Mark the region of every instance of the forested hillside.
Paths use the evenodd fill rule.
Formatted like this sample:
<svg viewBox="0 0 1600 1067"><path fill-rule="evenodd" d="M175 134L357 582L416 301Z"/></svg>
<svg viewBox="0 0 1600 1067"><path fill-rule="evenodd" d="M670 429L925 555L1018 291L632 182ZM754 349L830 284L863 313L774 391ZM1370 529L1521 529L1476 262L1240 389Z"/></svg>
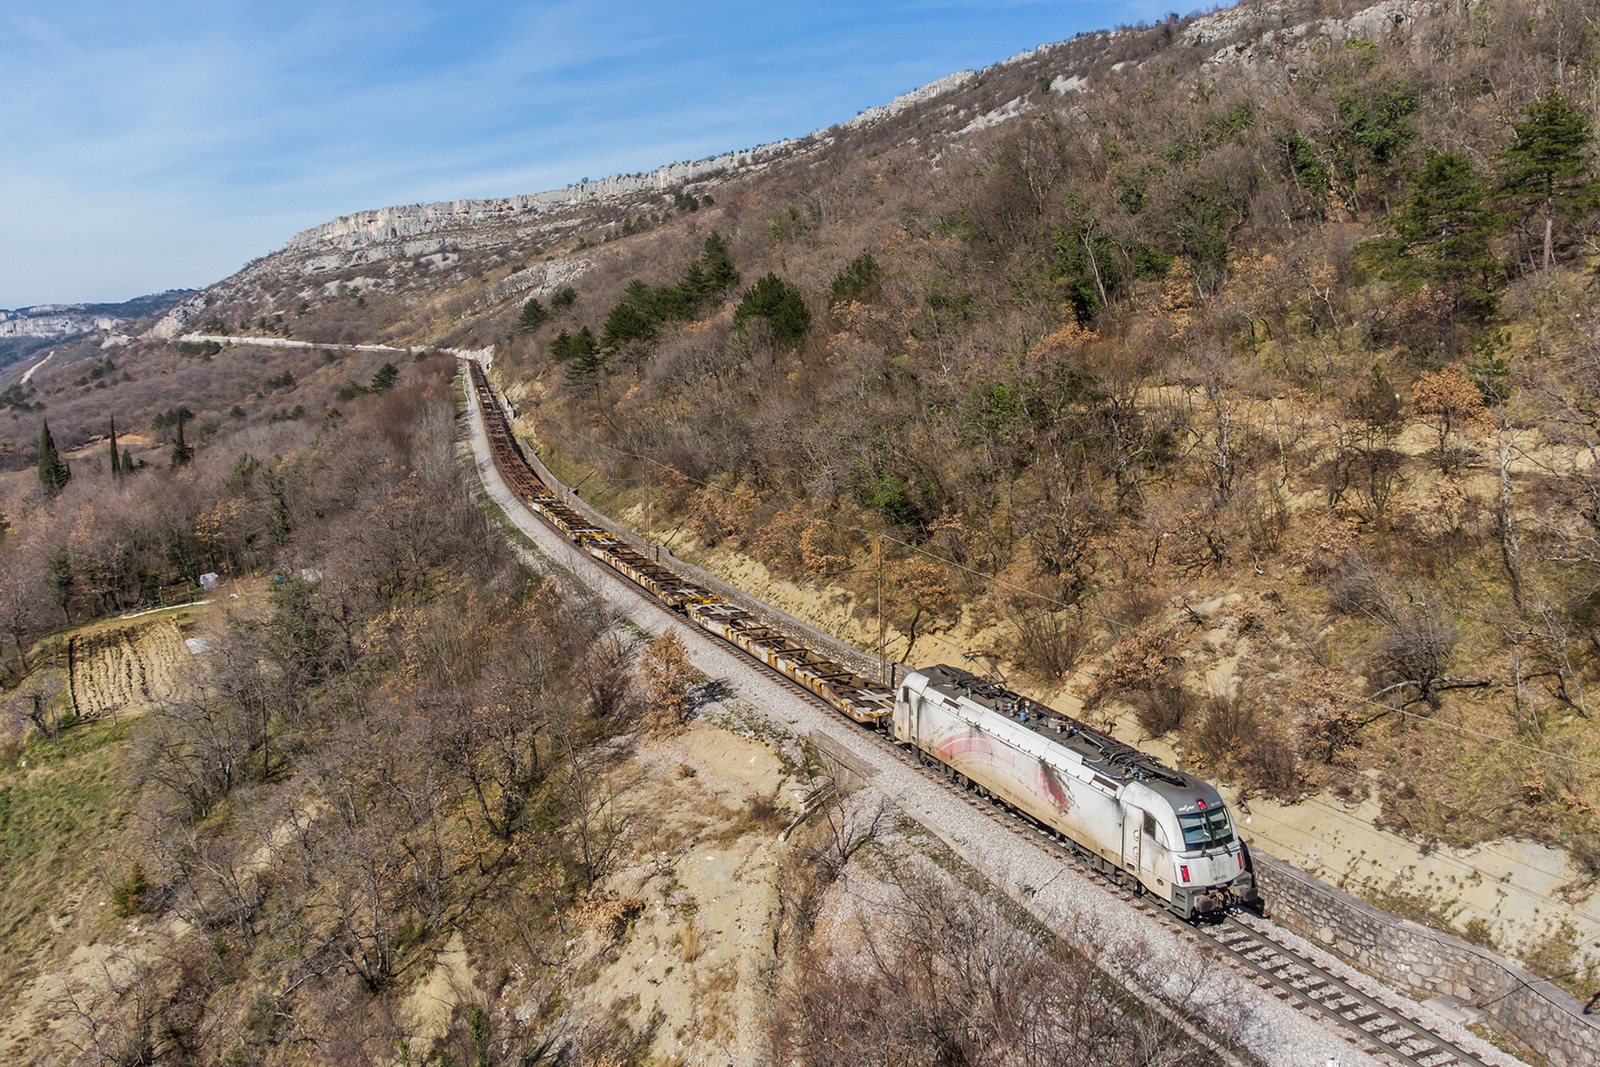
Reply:
<svg viewBox="0 0 1600 1067"><path fill-rule="evenodd" d="M950 104L930 105L719 198L717 206L619 242L576 286L577 301L544 323L546 307L502 319L499 378L526 402L528 431L619 490L610 500L689 552L737 549L782 578L849 597L870 642L880 582L892 656L914 664L976 650L1090 710L1130 707L1197 770L1288 799L1323 790L1380 804L1378 823L1423 844L1522 836L1568 849L1576 868L1569 899L1588 899L1600 874L1590 697L1596 671L1595 468L1600 343L1594 318L1595 76L1591 6L1385 4L1340 24L1338 6L1257 6L1194 22L1088 37L984 73ZM1563 974L1575 960L1558 930L1549 942L1501 945ZM725 248L741 278L722 290L705 281Z"/></svg>
<svg viewBox="0 0 1600 1067"><path fill-rule="evenodd" d="M629 739L651 737L652 678L678 679L664 701L680 714L690 687L669 648L635 681L636 634L528 574L478 512L454 447L450 369L434 348L493 349L492 378L516 403L517 427L580 492L687 558L811 602L848 639L912 666L964 657L1089 718L1121 724L1249 800L1333 798L1421 850L1514 838L1570 856L1560 902L1591 911L1600 877L1600 738L1593 693L1600 678L1600 151L1600 4L1288 1L1092 34L1028 53L876 116L811 135L756 167L578 208L539 225L483 224L353 250L295 246L207 290L178 329L327 346L277 349L153 332L124 346L67 345L27 383L8 377L0 441L11 453L0 593L15 733L0 821L9 834L35 803L119 851L98 870L13 834L0 933L18 947L60 923L38 894L53 879L118 890L122 923L148 913L203 928L148 984L168 1041L266 1063L391 1057L402 995L458 931L475 960L542 959L545 964L478 978L506 1035L602 1062L641 1062L665 1030L645 1016L607 1030L570 1008L655 897L685 916L670 863L635 885L607 882L621 852L592 852ZM44 682L69 630L197 592L201 572L244 584L251 607L210 628L212 680L156 715L54 732ZM1490 923L1396 882L1351 887L1583 989L1595 966L1577 930L1545 917ZM909 941L887 970L827 1001L840 960L790 956L773 1042L802 1054L824 1007L868 1031L883 1022L860 1005L918 960ZM98 823L73 822L73 799L23 790L26 759L65 760L86 795L120 797ZM773 795L713 814L696 833L775 833ZM784 874L784 907L803 951L818 904L806 872ZM440 1040L464 1062L489 1041L463 999ZM118 480L100 427L113 414L140 459ZM689 789L696 768L655 754L652 789ZM206 990L194 1020L233 1029L188 1035L172 988ZM4 982L18 990L48 962L8 950ZM893 1040L930 1055L937 1039L907 1014ZM1027 942L1004 965L1034 975L1055 948ZM696 953L692 922L667 936L681 967ZM386 343L416 356L349 352L349 343ZM1097 1014L1136 1059L1142 1040ZM983 1023L1026 1043L1012 1016ZM658 863L642 835L629 862Z"/></svg>

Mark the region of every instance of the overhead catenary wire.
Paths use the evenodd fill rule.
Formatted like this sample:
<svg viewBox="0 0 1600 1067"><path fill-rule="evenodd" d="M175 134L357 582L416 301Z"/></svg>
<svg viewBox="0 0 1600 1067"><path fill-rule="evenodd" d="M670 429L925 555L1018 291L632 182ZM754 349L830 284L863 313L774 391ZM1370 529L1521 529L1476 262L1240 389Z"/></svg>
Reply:
<svg viewBox="0 0 1600 1067"><path fill-rule="evenodd" d="M1065 609L1082 608L1057 598L964 565L888 534L855 525L840 524L819 515L813 519L843 531L875 535L929 559L1004 588ZM1507 746L1600 772L1600 764L1476 730L1369 698L1357 698L1350 703L1374 705L1434 725L1455 730L1486 742ZM603 442L547 413L541 413L541 418L559 426L568 433L594 446L665 469L670 469L684 480L701 487L732 494L727 487L694 478L655 458ZM1104 615L1092 613L1102 621L1111 621Z"/></svg>

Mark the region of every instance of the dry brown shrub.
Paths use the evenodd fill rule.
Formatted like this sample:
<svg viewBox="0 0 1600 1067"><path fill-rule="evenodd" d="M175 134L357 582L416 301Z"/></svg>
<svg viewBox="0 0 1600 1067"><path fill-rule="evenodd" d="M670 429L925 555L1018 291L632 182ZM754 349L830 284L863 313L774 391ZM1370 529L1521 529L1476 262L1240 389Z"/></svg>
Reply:
<svg viewBox="0 0 1600 1067"><path fill-rule="evenodd" d="M745 807L746 814L752 824L767 832L774 832L785 824L785 814L777 804L775 794L756 794L747 801Z"/></svg>
<svg viewBox="0 0 1600 1067"><path fill-rule="evenodd" d="M1071 354L1099 340L1099 335L1093 330L1080 325L1075 319L1070 319L1065 326L1046 336L1028 352L1030 356L1036 358L1047 356L1059 357Z"/></svg>
<svg viewBox="0 0 1600 1067"><path fill-rule="evenodd" d="M1119 636L1125 631L1138 629L1158 613L1162 605L1162 597L1151 581L1145 576L1126 582L1115 598L1108 612L1112 624Z"/></svg>
<svg viewBox="0 0 1600 1067"><path fill-rule="evenodd" d="M1157 737L1182 727L1191 717L1198 702L1193 694L1176 680L1170 671L1155 680L1149 689L1126 694L1123 698L1134 707L1138 720L1151 737Z"/></svg>
<svg viewBox="0 0 1600 1067"><path fill-rule="evenodd" d="M687 477L673 467L661 467L656 475L657 482L655 491L662 507L668 514L677 514L683 511L695 490Z"/></svg>
<svg viewBox="0 0 1600 1067"><path fill-rule="evenodd" d="M1328 574L1354 547L1360 535L1360 523L1352 516L1335 514L1328 512L1318 512L1298 520L1289 548L1290 559L1315 575Z"/></svg>
<svg viewBox="0 0 1600 1067"><path fill-rule="evenodd" d="M825 579L850 569L852 562L848 553L849 546L843 543L839 533L831 524L813 518L806 523L800 538L799 549L802 561L808 573Z"/></svg>
<svg viewBox="0 0 1600 1067"><path fill-rule="evenodd" d="M1245 790L1280 797L1294 797L1303 783L1299 756L1286 731L1281 725L1262 716L1255 702L1240 696L1213 698L1208 704L1204 718L1190 736L1190 741L1210 765L1237 776Z"/></svg>
<svg viewBox="0 0 1600 1067"><path fill-rule="evenodd" d="M679 730L686 722L689 712L688 698L693 686L695 673L689 653L676 631L668 630L651 644L641 659L641 672L645 687L646 718L651 730L665 732Z"/></svg>
<svg viewBox="0 0 1600 1067"><path fill-rule="evenodd" d="M593 929L608 939L614 940L622 935L629 925L643 910L644 900L634 897L611 898L602 897L586 899L572 914L572 919L576 924Z"/></svg>
<svg viewBox="0 0 1600 1067"><path fill-rule="evenodd" d="M751 552L774 573L785 578L796 579L802 576L805 564L800 547L806 521L797 509L778 509L767 522L752 533L748 546Z"/></svg>
<svg viewBox="0 0 1600 1067"><path fill-rule="evenodd" d="M1087 644L1088 636L1076 613L1049 610L1033 605L1015 603L1007 613L1014 632L1005 650L1006 656L1023 669L1042 678L1055 680L1065 678L1073 672Z"/></svg>
<svg viewBox="0 0 1600 1067"><path fill-rule="evenodd" d="M1414 409L1436 433L1438 440L1437 458L1442 468L1449 469L1459 464L1459 458L1449 445L1451 432L1476 425L1484 416L1483 393L1458 364L1450 364L1436 372L1425 372L1418 376L1412 391Z"/></svg>
<svg viewBox="0 0 1600 1067"><path fill-rule="evenodd" d="M682 957L684 963L691 963L698 959L703 950L703 946L701 936L692 919L685 922L679 941Z"/></svg>
<svg viewBox="0 0 1600 1067"><path fill-rule="evenodd" d="M1160 680L1167 676L1169 669L1168 659L1170 643L1166 635L1154 630L1146 630L1131 635L1116 646L1080 691L1087 707L1092 707L1100 701L1116 694L1152 690Z"/></svg>

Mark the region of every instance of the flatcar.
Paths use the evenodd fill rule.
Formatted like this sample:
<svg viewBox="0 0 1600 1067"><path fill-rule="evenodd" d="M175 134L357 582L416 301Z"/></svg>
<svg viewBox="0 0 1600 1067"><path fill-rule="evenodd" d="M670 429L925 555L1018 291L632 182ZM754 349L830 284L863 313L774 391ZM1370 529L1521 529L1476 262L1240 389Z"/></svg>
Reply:
<svg viewBox="0 0 1600 1067"><path fill-rule="evenodd" d="M1148 893L1186 920L1218 914L1233 905L1259 902L1246 850L1236 834L1226 804L1212 786L1053 709L958 668L942 664L910 673L896 690L892 730L893 739L916 750L925 762L944 767L946 775L1011 807L1070 842L1095 867L1138 892Z"/></svg>
<svg viewBox="0 0 1600 1067"><path fill-rule="evenodd" d="M960 783L982 791L1064 838L1097 868L1136 891L1150 893L1186 920L1216 914L1233 905L1259 903L1246 849L1237 838L1226 805L1214 788L1070 717L953 666L937 666L910 673L892 692L662 563L640 554L614 533L599 528L545 485L522 452L480 365L469 360L469 378L481 408L493 461L518 497L579 548L632 581L669 608L799 684L857 723L885 732Z"/></svg>

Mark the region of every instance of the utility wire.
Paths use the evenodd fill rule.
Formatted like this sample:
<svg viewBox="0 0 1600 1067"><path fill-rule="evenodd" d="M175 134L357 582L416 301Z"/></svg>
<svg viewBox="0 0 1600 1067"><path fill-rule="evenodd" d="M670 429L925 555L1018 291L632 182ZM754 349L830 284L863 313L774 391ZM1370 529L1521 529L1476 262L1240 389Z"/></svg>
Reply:
<svg viewBox="0 0 1600 1067"><path fill-rule="evenodd" d="M1402 715L1461 732L1479 739L1520 749L1529 752L1595 770L1600 770L1600 764L1529 745L1510 739L1482 732L1432 716L1409 711L1404 708L1371 698L1357 698L1349 703L1372 705ZM1331 693L1327 687L1320 687Z"/></svg>

